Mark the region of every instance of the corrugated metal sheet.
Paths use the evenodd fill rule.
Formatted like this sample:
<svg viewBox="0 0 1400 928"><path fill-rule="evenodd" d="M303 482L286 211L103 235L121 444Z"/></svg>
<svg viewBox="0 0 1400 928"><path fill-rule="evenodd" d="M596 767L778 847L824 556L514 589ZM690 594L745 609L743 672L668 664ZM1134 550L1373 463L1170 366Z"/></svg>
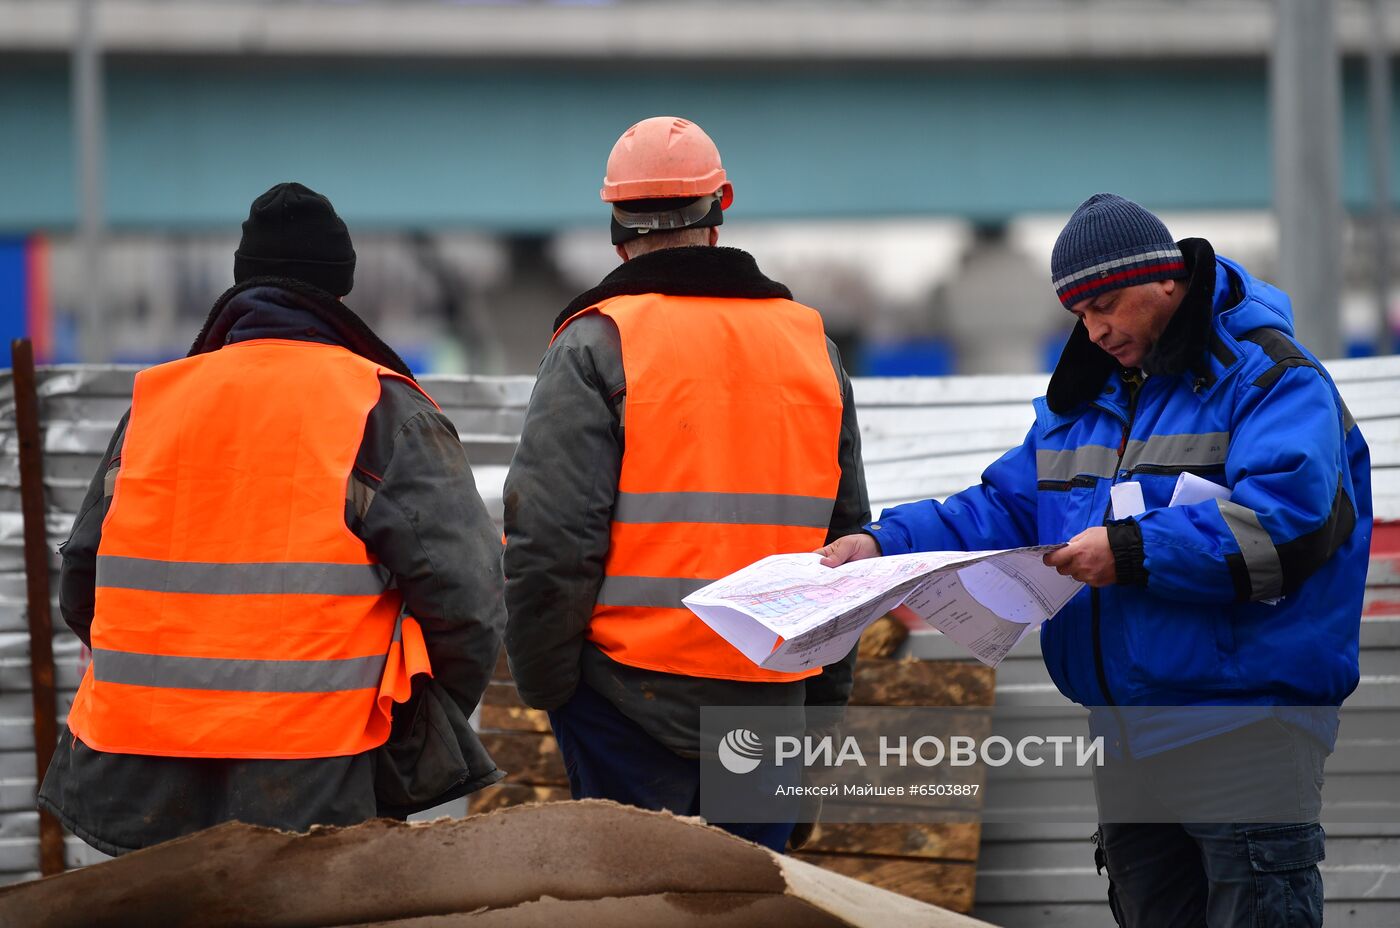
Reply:
<svg viewBox="0 0 1400 928"><path fill-rule="evenodd" d="M1045 388L1044 375L855 381L873 508L914 499L947 495L975 482L985 465L1022 438L1033 418L1028 400ZM9 374L0 372L0 883L36 877L38 860L21 531L13 408ZM984 829L977 915L1002 925L1110 926L1103 879L1094 874L1085 827L990 825ZM58 367L40 371L41 416L45 426L45 471L51 548L63 540L117 420L128 406L134 367ZM458 427L489 511L500 519L502 485L532 387L531 377L509 378L424 378L424 383ZM1355 925L1400 924L1400 826L1375 825L1334 830L1324 871L1329 893L1328 923ZM1400 357L1329 364L1372 447L1377 515L1400 520ZM1368 620L1363 652L1363 697L1400 705L1400 619ZM998 673L998 703L1014 702L1019 695L1055 698L1036 645L1023 645ZM78 682L80 648L55 611L55 652L61 717ZM912 646L922 656L956 656L938 635L920 635ZM100 857L72 837L67 844L70 866Z"/></svg>

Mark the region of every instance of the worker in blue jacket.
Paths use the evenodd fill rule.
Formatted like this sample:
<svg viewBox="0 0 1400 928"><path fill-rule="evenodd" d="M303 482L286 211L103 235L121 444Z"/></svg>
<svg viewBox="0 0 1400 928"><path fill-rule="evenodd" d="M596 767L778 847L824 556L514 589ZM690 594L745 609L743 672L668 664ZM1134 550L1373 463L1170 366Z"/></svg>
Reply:
<svg viewBox="0 0 1400 928"><path fill-rule="evenodd" d="M980 484L949 497L893 507L863 529L822 549L828 566L863 557L933 550L983 550L1068 541L1045 561L1088 585L1040 633L1045 663L1060 692L1114 723L1109 764L1096 777L1100 803L1099 862L1109 870L1111 907L1121 925L1321 925L1323 834L1317 822L1323 761L1336 742L1336 712L1287 707L1338 707L1358 684L1359 625L1372 522L1368 448L1323 365L1294 338L1290 298L1195 238L1175 242L1159 218L1123 197L1099 193L1079 206L1053 247L1052 272L1059 299L1078 320L1023 443L986 468ZM1295 793L1270 823L1141 824L1171 821L1181 789L1203 802L1235 802L1260 764L1293 772L1283 779ZM1106 780L1117 770L1134 772L1128 790L1160 803L1160 817L1121 823L1105 815ZM1217 483L1229 497L1168 506L1183 472ZM1140 485L1144 510L1114 519L1110 487L1130 480ZM1259 707L1235 720L1221 706Z"/></svg>

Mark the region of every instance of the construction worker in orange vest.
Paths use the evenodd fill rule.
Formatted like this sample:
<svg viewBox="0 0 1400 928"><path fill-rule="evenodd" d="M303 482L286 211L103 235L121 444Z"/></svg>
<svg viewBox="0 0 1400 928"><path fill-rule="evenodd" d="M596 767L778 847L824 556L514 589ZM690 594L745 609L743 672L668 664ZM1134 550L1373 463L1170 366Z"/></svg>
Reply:
<svg viewBox="0 0 1400 928"><path fill-rule="evenodd" d="M348 825L382 814L401 816L470 792L502 777L468 724L497 659L504 620L498 542L454 428L396 355L340 299L352 289L355 256L347 230L327 199L297 183L277 184L253 202L234 263L235 286L218 299L188 357L137 374L130 411L118 426L63 550L60 598L63 617L93 653L38 799L78 836L105 853L118 854L231 820L297 831L316 824Z"/></svg>
<svg viewBox="0 0 1400 928"><path fill-rule="evenodd" d="M558 315L505 486L507 653L523 701L548 712L576 798L594 797L683 814L698 814L700 706L842 706L848 701L855 657L802 673L779 673L755 665L681 605L685 594L769 554L812 550L864 522L868 509L851 386L817 311L793 301L789 288L764 276L749 253L717 246L720 223L734 196L716 146L697 124L677 117L653 117L628 128L611 151L601 196L611 207L612 240L622 264ZM724 826L779 851L787 844L794 823Z"/></svg>

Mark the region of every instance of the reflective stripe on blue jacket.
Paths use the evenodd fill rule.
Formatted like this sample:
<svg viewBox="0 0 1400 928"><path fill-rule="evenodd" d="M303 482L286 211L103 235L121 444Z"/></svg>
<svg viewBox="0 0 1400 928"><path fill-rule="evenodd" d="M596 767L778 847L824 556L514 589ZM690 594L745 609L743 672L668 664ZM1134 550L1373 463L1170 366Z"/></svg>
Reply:
<svg viewBox="0 0 1400 928"><path fill-rule="evenodd" d="M1048 671L1062 694L1087 706L1339 705L1357 685L1359 624L1372 523L1368 448L1325 369L1294 337L1289 297L1201 245L1215 279L1202 284L1202 356L1190 371L1150 376L1134 392L1119 372L1109 374L1100 394L1060 414L1042 397L1035 401L1036 420L1024 441L985 470L980 484L939 502L930 500L893 507L867 528L888 555L919 550L983 550L1064 541L1109 519L1111 484L1127 480L1139 481L1147 508L1125 535L1135 542L1126 559L1115 540L1120 583L1098 590L1085 589L1042 629L1041 643ZM1230 499L1167 508L1174 486L1184 470L1229 487ZM1130 732L1134 751L1149 754L1189 739L1165 732ZM1210 294L1208 338L1204 324L1206 294Z"/></svg>

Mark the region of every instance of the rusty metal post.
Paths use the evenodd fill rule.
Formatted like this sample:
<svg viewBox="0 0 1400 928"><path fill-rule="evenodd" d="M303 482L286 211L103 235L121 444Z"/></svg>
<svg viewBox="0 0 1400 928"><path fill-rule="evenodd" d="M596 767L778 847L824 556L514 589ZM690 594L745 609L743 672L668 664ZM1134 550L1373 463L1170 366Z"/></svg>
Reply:
<svg viewBox="0 0 1400 928"><path fill-rule="evenodd" d="M46 528L41 435L32 342L27 338L12 341L13 379L19 451L19 464L27 590L30 667L34 722L34 739L37 783L41 783L53 756L57 736L55 680L52 640L49 551ZM62 829L59 821L47 812L39 811L40 869L45 876L62 872L65 867Z"/></svg>

